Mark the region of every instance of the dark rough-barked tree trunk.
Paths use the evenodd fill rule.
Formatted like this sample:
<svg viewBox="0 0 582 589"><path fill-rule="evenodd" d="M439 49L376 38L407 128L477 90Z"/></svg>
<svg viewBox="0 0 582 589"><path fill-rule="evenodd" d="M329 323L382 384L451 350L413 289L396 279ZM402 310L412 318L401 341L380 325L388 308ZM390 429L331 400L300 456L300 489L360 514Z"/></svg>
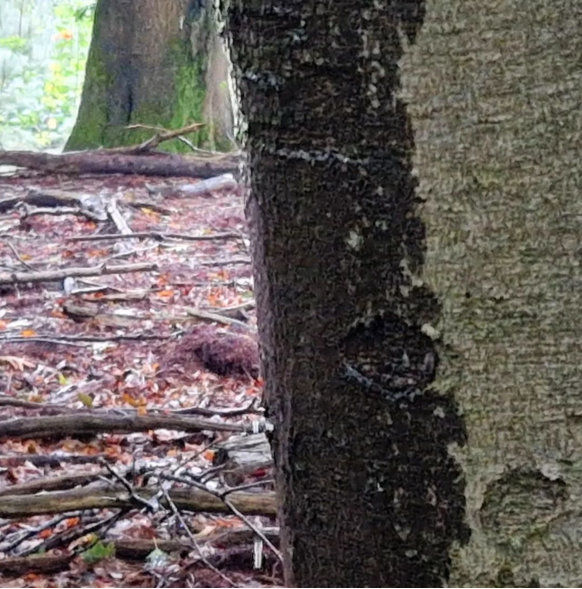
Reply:
<svg viewBox="0 0 582 589"><path fill-rule="evenodd" d="M247 207L253 235L260 334L270 414L276 423L275 446L287 582L298 587L578 586L582 578L580 498L582 491L580 335L582 201L581 194L582 4L577 0L432 0L426 5L413 1L231 0L226 10L248 138L250 196ZM414 155L421 184L411 168Z"/></svg>
<svg viewBox="0 0 582 589"><path fill-rule="evenodd" d="M126 130L127 125L141 124L174 129L196 122L204 122L208 126L192 139L194 143L227 148L231 147L232 117L228 83L228 62L217 32L211 0L98 0L81 104L76 124L66 146L67 151L138 143L153 134L151 130ZM163 144L163 150L186 151L187 147L177 139Z"/></svg>
<svg viewBox="0 0 582 589"><path fill-rule="evenodd" d="M465 430L452 396L438 394L432 387L439 360L434 338L440 303L418 276L424 262L425 230L416 210L419 202L412 167L414 139L405 104L397 97L400 85L398 64L405 44L413 42L424 17L422 2L268 0L259 3L231 0L228 23L244 112L247 120L250 181L249 218L253 234L259 319L269 410L276 424L275 447L288 583L301 587L438 586L448 577L452 545L466 542L464 481L460 468L448 451L449 444L464 444Z"/></svg>

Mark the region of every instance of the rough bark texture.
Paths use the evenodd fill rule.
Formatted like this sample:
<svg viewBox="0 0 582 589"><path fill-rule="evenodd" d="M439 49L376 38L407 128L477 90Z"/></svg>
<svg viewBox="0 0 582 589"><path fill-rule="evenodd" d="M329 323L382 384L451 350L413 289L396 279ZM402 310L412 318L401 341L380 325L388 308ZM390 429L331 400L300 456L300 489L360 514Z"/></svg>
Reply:
<svg viewBox="0 0 582 589"><path fill-rule="evenodd" d="M582 410L580 357L582 272L580 266L580 236L582 232L582 200L580 194L582 131L582 4L577 0L542 1L431 0L427 7L427 19L417 42L403 63L404 90L416 131L420 194L426 201L422 213L429 241L423 277L444 302L438 326L446 345L440 348L441 368L436 382L439 392L453 392L464 413L470 444L455 451L466 477L467 519L473 531L470 542L453 559L451 586L562 587L581 585L582 497Z"/></svg>
<svg viewBox="0 0 582 589"><path fill-rule="evenodd" d="M193 142L230 147L231 114L226 75L228 63L218 37L209 0L140 0L98 0L96 9L93 37L88 59L84 89L78 119L66 148L72 150L132 144L151 136L151 131L126 131L125 126L139 123L174 129L203 119L209 125L194 137ZM184 151L189 149L177 139L164 144L165 151Z"/></svg>
<svg viewBox="0 0 582 589"><path fill-rule="evenodd" d="M303 587L427 587L443 585L449 577L451 549L468 541L463 474L448 448L465 442L464 426L452 395L437 393L432 386L439 361L432 324L438 317L441 303L419 277L425 254L425 230L417 212L419 202L412 167L414 139L405 104L398 96L400 82L399 63L404 47L414 40L424 17L423 2L269 0L259 3L231 0L228 21L244 114L247 118L250 185L248 212L253 234L258 312L269 411L276 424L274 447L281 504L282 538L288 584Z"/></svg>

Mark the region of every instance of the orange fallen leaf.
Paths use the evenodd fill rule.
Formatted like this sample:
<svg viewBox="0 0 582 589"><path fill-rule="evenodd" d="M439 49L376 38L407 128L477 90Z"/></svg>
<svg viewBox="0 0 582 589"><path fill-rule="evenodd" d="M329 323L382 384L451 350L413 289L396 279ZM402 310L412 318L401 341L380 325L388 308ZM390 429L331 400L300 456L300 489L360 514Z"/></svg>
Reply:
<svg viewBox="0 0 582 589"><path fill-rule="evenodd" d="M123 393L121 397L121 400L126 403L135 408L139 408L145 406L146 402L145 400L140 398L136 398L127 393Z"/></svg>
<svg viewBox="0 0 582 589"><path fill-rule="evenodd" d="M139 406L137 411L138 415L143 416L147 414L147 409L144 405L140 405L142 406Z"/></svg>
<svg viewBox="0 0 582 589"><path fill-rule="evenodd" d="M0 329L5 329L7 326L8 325L6 321L0 320Z"/></svg>
<svg viewBox="0 0 582 589"><path fill-rule="evenodd" d="M26 329L22 331L21 332L21 336L24 337L32 337L36 336L36 331L32 329Z"/></svg>
<svg viewBox="0 0 582 589"><path fill-rule="evenodd" d="M163 290L159 292L156 294L160 297L170 297L174 295L174 291L172 290Z"/></svg>
<svg viewBox="0 0 582 589"><path fill-rule="evenodd" d="M65 522L66 527L69 528L77 526L80 522L81 521L79 517L71 517L73 518L68 518Z"/></svg>
<svg viewBox="0 0 582 589"><path fill-rule="evenodd" d="M211 462L214 459L215 455L215 451L211 450L207 450L203 453L203 457L207 460Z"/></svg>
<svg viewBox="0 0 582 589"><path fill-rule="evenodd" d="M51 536L53 532L52 528L48 528L48 529L43 530L39 533L39 537L42 539L46 539L50 537Z"/></svg>

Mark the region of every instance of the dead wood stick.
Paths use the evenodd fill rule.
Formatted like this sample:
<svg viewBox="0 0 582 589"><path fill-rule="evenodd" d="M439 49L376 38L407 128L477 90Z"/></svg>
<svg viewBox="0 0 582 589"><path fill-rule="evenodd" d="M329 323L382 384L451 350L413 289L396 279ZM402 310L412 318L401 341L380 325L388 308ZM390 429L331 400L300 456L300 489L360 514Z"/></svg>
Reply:
<svg viewBox="0 0 582 589"><path fill-rule="evenodd" d="M21 495L32 494L44 491L50 491L70 489L80 485L84 485L99 479L99 477L105 475L105 471L98 471L100 472L74 474L57 477L44 477L23 483L6 486L0 489L0 497L8 495Z"/></svg>
<svg viewBox="0 0 582 589"><path fill-rule="evenodd" d="M151 413L161 412L165 415L199 415L207 417L219 416L226 417L230 417L239 416L251 413L262 413L255 400L251 400L246 406L234 409L228 408L216 408L188 407L180 409L175 409L167 410L163 408L151 408ZM43 413L62 414L77 413L86 412L86 409L79 409L71 408L65 405L50 403L33 402L7 395L0 394L0 407L5 406L11 406L35 410ZM137 409L124 409L122 410L131 413L136 413ZM105 411L95 407L94 413Z"/></svg>
<svg viewBox="0 0 582 589"><path fill-rule="evenodd" d="M205 321L222 323L228 325L236 325L248 331L254 332L255 330L250 326L244 322L216 313L212 313L198 309L193 308L189 308L185 310L189 316L197 318Z"/></svg>
<svg viewBox="0 0 582 589"><path fill-rule="evenodd" d="M23 204L39 207L51 208L76 209L70 214L83 214L97 221L101 222L107 220L107 215L101 198L97 195L85 194L80 195L65 191L56 189L39 189L35 188L30 190L26 195L17 197L11 197L0 200L0 212L6 212L11 209ZM45 214L51 214L49 210Z"/></svg>
<svg viewBox="0 0 582 589"><path fill-rule="evenodd" d="M156 264L150 263L136 263L134 264L106 265L102 265L94 267L84 267L60 268L55 270L51 270L32 272L13 272L9 273L5 272L0 273L0 286L18 283L38 282L62 280L68 277L75 277L98 276L104 275L154 271L158 269Z"/></svg>
<svg viewBox="0 0 582 589"><path fill-rule="evenodd" d="M235 171L238 167L240 156L227 154L214 158L199 158L191 156L186 157L175 154L130 155L126 154L110 154L93 151L62 154L53 154L19 151L8 151L0 150L0 165L10 165L39 170L48 173L83 174L136 174L156 176L183 176L201 178L209 178L217 175Z"/></svg>
<svg viewBox="0 0 582 589"><path fill-rule="evenodd" d="M75 555L71 554L52 554L48 555L39 555L32 557L19 557L0 559L0 575L21 576L30 573L54 573L66 569L69 565Z"/></svg>
<svg viewBox="0 0 582 589"><path fill-rule="evenodd" d="M255 302L256 301L252 300L238 305L227 307L219 307L213 306L205 307L201 307L201 310L207 312L214 313L231 318L240 320L245 318L245 311L251 310L255 308Z"/></svg>
<svg viewBox="0 0 582 589"><path fill-rule="evenodd" d="M251 260L248 258L231 258L233 259L221 260L217 260L204 262L200 262L202 266L220 266L240 264L251 264Z"/></svg>
<svg viewBox="0 0 582 589"><path fill-rule="evenodd" d="M236 189L238 185L232 174L225 174L214 178L210 178L191 184L177 184L170 186L157 186L145 185L150 194L157 194L163 196L167 196L177 194L187 196L199 196L204 195L212 191L223 190L227 189L232 190Z"/></svg>
<svg viewBox="0 0 582 589"><path fill-rule="evenodd" d="M149 540L125 538L112 538L106 537L105 542L115 544L115 556L120 559L140 561L146 559L156 548L166 553L177 553L186 554L192 551L192 545L183 541L161 539ZM8 558L0 560L0 574L13 576L36 572L48 573L63 570L68 567L75 555L66 553L64 554L50 554ZM197 538L198 545L213 545L221 548L244 545L251 542L255 534L250 530L242 527L238 529L233 529L223 533L216 533ZM275 527L262 528L262 533L274 543L278 544L279 534L279 529Z"/></svg>
<svg viewBox="0 0 582 589"><path fill-rule="evenodd" d="M101 485L92 487L32 495L3 496L0 506L0 517L13 518L82 510L86 509L131 508L135 507L134 502L122 486ZM230 508L219 498L209 492L193 488L170 489L169 494L178 509L196 512L221 513L231 513ZM274 517L277 511L274 492L256 493L236 492L229 496L231 503L244 515L261 515ZM158 495L158 489L151 487L139 488L140 495L148 500ZM163 496L159 501L164 504Z"/></svg>
<svg viewBox="0 0 582 589"><path fill-rule="evenodd" d="M168 130L158 127L151 127L146 125L136 124L130 125L125 128L129 130L140 129L151 129L156 131L155 135L140 144L99 150L103 153L139 153L154 149L164 142L172 139L181 137L187 134L198 131L206 125L203 123L194 123L178 129L172 130Z"/></svg>
<svg viewBox="0 0 582 589"><path fill-rule="evenodd" d="M19 208L21 211L20 219L26 219L35 216L45 215L54 216L71 215L76 216L85 217L93 221L99 222L103 220L98 216L87 210L73 207L57 207L53 208L43 207L31 207L26 204L22 204Z"/></svg>
<svg viewBox="0 0 582 589"><path fill-rule="evenodd" d="M146 558L156 547L167 553L192 551L192 545L183 541L158 539L154 540L149 540L125 538L111 540L115 543L117 557L130 560L140 560ZM218 532L203 536L197 537L197 542L201 545L213 545L221 548L235 546L252 542L256 534L244 525L224 532ZM279 544L279 527L263 527L260 531L275 544Z"/></svg>
<svg viewBox="0 0 582 589"><path fill-rule="evenodd" d="M0 343L33 343L37 342L44 343L51 343L59 345L83 346L79 342L102 342L135 341L158 340L172 339L173 335L151 334L139 334L125 334L105 336L96 336L84 334L80 335L43 335L28 337L21 336L5 337L0 338Z"/></svg>
<svg viewBox="0 0 582 589"><path fill-rule="evenodd" d="M206 241L217 240L242 239L242 235L237 233L222 233L203 235L198 236L180 233L156 232L137 232L126 235L120 234L103 234L87 236L76 236L67 238L66 241L72 242L91 241L114 240L118 240L138 238L148 238L160 241L171 239L193 241Z"/></svg>
<svg viewBox="0 0 582 589"><path fill-rule="evenodd" d="M187 432L216 431L245 432L246 428L244 424L218 422L176 415L129 415L85 414L78 413L53 416L28 417L11 419L0 423L0 439L13 438L32 438L59 437L106 433L121 433L140 432L158 429L168 429Z"/></svg>
<svg viewBox="0 0 582 589"><path fill-rule="evenodd" d="M114 223L120 233L125 236L129 236L133 234L133 233L127 222L119 210L117 206L117 202L115 198L112 198L109 202L107 206L107 211L110 217Z"/></svg>
<svg viewBox="0 0 582 589"><path fill-rule="evenodd" d="M92 455L50 455L28 454L21 454L17 455L0 455L0 467L12 467L19 466L27 462L39 467L59 467L63 464L96 464L105 460L111 462L116 460L112 457L104 454Z"/></svg>

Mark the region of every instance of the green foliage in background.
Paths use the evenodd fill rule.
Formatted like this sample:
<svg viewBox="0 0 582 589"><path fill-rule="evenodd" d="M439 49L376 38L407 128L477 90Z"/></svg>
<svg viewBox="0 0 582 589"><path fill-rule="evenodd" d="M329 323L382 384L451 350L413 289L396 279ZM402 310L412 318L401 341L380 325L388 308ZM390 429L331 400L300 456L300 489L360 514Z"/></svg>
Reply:
<svg viewBox="0 0 582 589"><path fill-rule="evenodd" d="M63 146L73 126L83 85L84 72L91 35L95 0L53 0L51 19L41 25L36 25L36 29L52 25L49 47L34 50L33 45L37 40L35 27L29 28L26 35L0 36L0 149L58 149ZM21 2L21 20L31 19L35 8L35 2Z"/></svg>

